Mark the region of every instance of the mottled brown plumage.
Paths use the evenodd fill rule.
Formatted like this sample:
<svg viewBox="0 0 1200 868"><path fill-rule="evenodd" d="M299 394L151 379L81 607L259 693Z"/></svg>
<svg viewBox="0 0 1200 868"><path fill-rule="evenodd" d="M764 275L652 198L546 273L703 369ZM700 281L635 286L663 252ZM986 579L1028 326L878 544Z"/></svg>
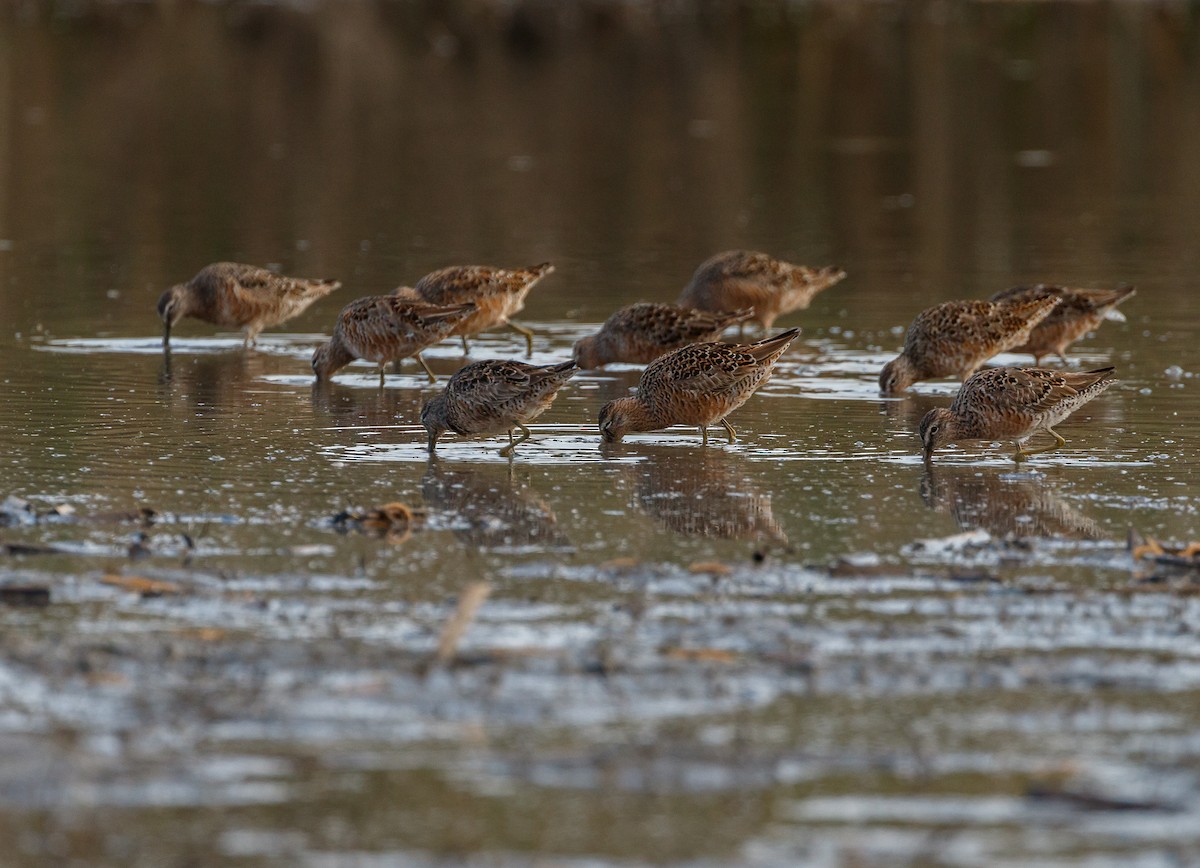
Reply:
<svg viewBox="0 0 1200 868"><path fill-rule="evenodd" d="M1039 284L1031 286L1017 286L1002 291L992 296L992 301L1021 302L1054 297L1060 299L1059 305L1033 329L1025 343L1012 348L1013 352L1031 353L1037 366L1043 356L1054 354L1065 364L1065 351L1073 343L1088 333L1098 328L1104 319L1114 314L1116 306L1136 292L1133 286L1123 286L1113 290L1075 288L1055 285Z"/></svg>
<svg viewBox="0 0 1200 868"><path fill-rule="evenodd" d="M807 308L816 294L844 279L846 273L837 267L814 268L787 263L762 252L735 250L718 254L700 265L678 299L681 306L711 311L728 311L753 308L754 318L764 331L769 330L777 317L793 311Z"/></svg>
<svg viewBox="0 0 1200 868"><path fill-rule="evenodd" d="M730 443L736 439L736 433L726 418L768 380L775 363L799 333L799 329L793 329L750 345L711 343L694 344L668 353L650 364L642 374L636 395L608 402L600 409L599 426L604 442L619 442L626 433L653 431L676 425L691 425L699 428L703 442L707 444L707 426L720 423L725 429Z"/></svg>
<svg viewBox="0 0 1200 868"><path fill-rule="evenodd" d="M464 352L468 350L468 337L499 326L506 326L524 335L527 343L527 354L532 354L532 332L509 319L524 308L525 298L537 282L554 270L554 266L548 262L529 267L511 270L488 266L452 266L429 273L420 279L414 287L401 287L394 291L399 296L441 305L471 303L476 304L476 313L457 325L451 334L461 336Z"/></svg>
<svg viewBox="0 0 1200 868"><path fill-rule="evenodd" d="M752 318L755 312L749 308L732 312L710 312L668 304L643 302L621 308L611 315L596 334L582 339L576 343L574 352L576 361L584 369L596 368L614 362L646 364L673 349L695 343L715 341L726 328Z"/></svg>
<svg viewBox="0 0 1200 868"><path fill-rule="evenodd" d="M436 378L420 354L422 350L444 339L458 323L475 312L474 304L462 304L440 306L421 303L394 296L366 296L348 304L340 313L330 340L315 350L312 360L312 368L318 381L326 380L356 358L378 363L381 387L384 382L384 366L389 362L415 356L433 382Z"/></svg>
<svg viewBox="0 0 1200 868"><path fill-rule="evenodd" d="M1077 409L1100 394L1115 382L1112 367L1080 373L1062 372L1039 368L995 367L977 373L964 384L950 407L929 410L918 428L925 459L929 460L936 449L949 443L970 439L1013 440L1018 445L1014 460L1056 449L1067 442L1052 428ZM1037 450L1024 450L1022 444L1040 430L1054 437L1055 445Z"/></svg>
<svg viewBox="0 0 1200 868"><path fill-rule="evenodd" d="M283 276L255 266L228 262L218 262L205 267L186 283L173 286L161 295L156 308L164 326L163 346L168 346L172 327L183 317L191 317L223 327L245 329L245 346L252 346L261 330L280 324L302 312L314 302L340 287L340 282L328 279L311 279Z"/></svg>
<svg viewBox="0 0 1200 868"><path fill-rule="evenodd" d="M511 455L515 447L531 436L526 425L550 407L559 390L578 370L574 361L548 366L537 366L510 360L488 360L467 365L452 376L443 391L425 404L421 412L421 421L428 433L428 449L433 454L438 438L448 430L464 436L508 433L509 445L499 451L504 455ZM514 429L521 429L522 437L514 442Z"/></svg>
<svg viewBox="0 0 1200 868"><path fill-rule="evenodd" d="M953 376L966 380L987 360L1025 342L1033 328L1047 316L1059 302L1056 297L1020 302L948 301L922 311L909 327L901 355L886 364L880 374L880 392L886 395L900 393L917 381Z"/></svg>

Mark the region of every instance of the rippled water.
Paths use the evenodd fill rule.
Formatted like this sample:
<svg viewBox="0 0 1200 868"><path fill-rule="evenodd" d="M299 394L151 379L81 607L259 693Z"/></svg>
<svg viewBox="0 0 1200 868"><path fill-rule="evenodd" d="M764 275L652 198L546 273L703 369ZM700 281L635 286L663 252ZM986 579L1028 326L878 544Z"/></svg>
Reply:
<svg viewBox="0 0 1200 868"><path fill-rule="evenodd" d="M314 4L295 9L237 3L176 10L127 5L0 12L0 450L0 500L10 495L0 536L0 716L0 826L10 863L206 864L715 864L1184 864L1200 852L1200 622L1195 573L1131 559L1127 531L1177 541L1197 539L1200 399L1198 29L1188 9L1117 4L580 6L466 4L475 15L371 4ZM596 410L637 383L632 365L578 374L509 462L494 440L445 439L430 462L417 411L433 390L410 361L380 389L373 366L355 364L317 388L307 363L341 304L455 262L557 265L528 299L536 363L560 360L619 304L673 299L702 258L735 245L847 269L847 279L780 324L804 328L769 384L733 416L738 443L671 429L600 449ZM913 429L926 410L950 402L955 383L921 383L903 400L879 398L876 377L923 306L1036 280L1139 288L1124 311L1070 353L1075 366L1116 365L1121 382L1060 427L1069 446L1014 467L1007 444L952 449L924 468ZM164 357L153 303L164 287L221 258L344 280L344 289L244 352L239 337L185 320ZM492 587L450 666L429 665L460 591L480 579ZM396 501L418 512L413 526L377 534L339 526L334 516ZM521 336L497 331L473 343L469 359L522 356ZM450 341L425 353L443 378L466 361Z"/></svg>

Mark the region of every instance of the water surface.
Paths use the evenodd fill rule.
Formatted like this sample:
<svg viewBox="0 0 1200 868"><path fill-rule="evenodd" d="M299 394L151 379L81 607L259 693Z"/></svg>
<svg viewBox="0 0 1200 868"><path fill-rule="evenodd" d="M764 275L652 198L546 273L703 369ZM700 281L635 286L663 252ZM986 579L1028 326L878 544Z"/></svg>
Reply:
<svg viewBox="0 0 1200 868"><path fill-rule="evenodd" d="M1191 573L1129 558L1128 529L1176 542L1197 538L1200 209L1200 33L1189 7L1078 4L582 6L467 4L455 13L400 4L234 5L26 7L0 13L0 494L29 501L1 530L0 585L49 589L48 606L0 605L0 824L9 862L308 864L818 864L1173 863L1200 852L1200 612ZM737 444L670 429L602 451L594 425L598 407L637 384L630 365L576 376L510 463L496 453L502 441L446 438L432 462L416 417L431 388L411 362L379 389L373 367L355 364L316 388L307 364L341 304L457 262L557 265L530 297L523 321L535 329L534 361L555 362L621 303L673 299L701 259L738 245L848 270L848 279L781 324L804 328L769 384L734 416ZM1015 468L1007 444L953 449L924 468L913 431L923 412L950 402L955 383L922 383L905 399L880 399L875 379L920 308L1033 280L1139 288L1124 313L1075 347L1073 367L1117 366L1121 383L1060 427L1069 446ZM188 321L164 356L152 307L162 289L218 258L341 279L345 288L244 352L239 336ZM492 587L452 666L428 666L460 590L481 579ZM395 501L419 511L420 527L385 535L338 531L333 516ZM474 342L469 359L522 355L523 337L498 331ZM450 341L426 354L442 376L466 361Z"/></svg>

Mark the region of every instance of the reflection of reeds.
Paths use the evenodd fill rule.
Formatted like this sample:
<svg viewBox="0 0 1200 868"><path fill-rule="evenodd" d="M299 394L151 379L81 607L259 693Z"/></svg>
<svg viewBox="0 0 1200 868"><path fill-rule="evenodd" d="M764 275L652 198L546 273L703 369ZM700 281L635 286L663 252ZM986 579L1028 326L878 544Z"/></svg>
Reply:
<svg viewBox="0 0 1200 868"><path fill-rule="evenodd" d="M1036 477L1003 475L990 468L964 468L927 466L922 476L920 490L922 498L931 509L951 515L961 529L968 530L981 528L998 537L1034 537L1096 540L1105 538L1106 534L1097 522L1081 514L1049 487L1045 480Z"/></svg>
<svg viewBox="0 0 1200 868"><path fill-rule="evenodd" d="M782 544L787 544L787 537L773 515L770 495L758 493L741 459L732 453L717 449L684 449L673 447L657 449L647 447L639 450L646 457L631 468L635 481L636 505L672 531L684 535L731 539L760 539Z"/></svg>

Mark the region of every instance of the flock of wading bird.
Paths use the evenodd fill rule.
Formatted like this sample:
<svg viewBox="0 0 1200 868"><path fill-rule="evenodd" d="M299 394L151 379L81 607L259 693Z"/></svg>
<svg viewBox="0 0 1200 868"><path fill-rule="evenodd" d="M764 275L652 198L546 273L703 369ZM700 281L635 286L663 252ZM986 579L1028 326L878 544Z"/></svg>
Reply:
<svg viewBox="0 0 1200 868"><path fill-rule="evenodd" d="M468 364L452 375L442 391L423 405L420 416L432 454L441 435L509 435L503 456L530 437L527 425L549 407L560 389L578 371L616 362L647 364L634 395L608 402L599 411L599 429L603 442L619 442L627 433L655 431L675 425L696 426L707 444L707 427L720 424L732 443L737 436L727 417L768 380L775 364L799 334L797 327L747 345L718 342L725 330L754 323L766 334L778 316L808 307L815 295L846 277L839 267L814 268L786 263L763 253L737 250L720 254L701 264L675 304L642 302L619 309L592 335L576 342L572 360L543 367L513 360L487 360ZM947 301L921 312L909 326L900 356L884 365L879 381L881 394L895 396L920 380L958 376L964 383L950 407L928 411L917 429L926 462L938 447L962 440L1012 440L1016 445L1015 460L1058 448L1066 442L1052 427L1114 383L1112 367L1078 373L1037 367L1043 356L1055 355L1066 364L1065 349L1107 318L1123 319L1116 309L1135 289L1081 289L1041 284L1002 290L990 300ZM435 383L436 379L420 352L448 337L459 336L466 352L470 335L503 326L523 334L531 356L533 332L513 321L532 288L554 269L548 263L512 270L486 266L458 266L441 269L387 295L361 297L341 309L329 340L314 351L311 368L320 382L358 358L377 363L382 388L385 366L413 356ZM185 315L228 328L243 328L247 347L263 329L283 323L340 286L338 281L287 277L250 265L217 262L163 293L158 303L167 348L172 327ZM1032 353L1035 367L980 367L993 356L1007 351ZM1024 444L1039 431L1052 436L1054 444L1030 451Z"/></svg>

